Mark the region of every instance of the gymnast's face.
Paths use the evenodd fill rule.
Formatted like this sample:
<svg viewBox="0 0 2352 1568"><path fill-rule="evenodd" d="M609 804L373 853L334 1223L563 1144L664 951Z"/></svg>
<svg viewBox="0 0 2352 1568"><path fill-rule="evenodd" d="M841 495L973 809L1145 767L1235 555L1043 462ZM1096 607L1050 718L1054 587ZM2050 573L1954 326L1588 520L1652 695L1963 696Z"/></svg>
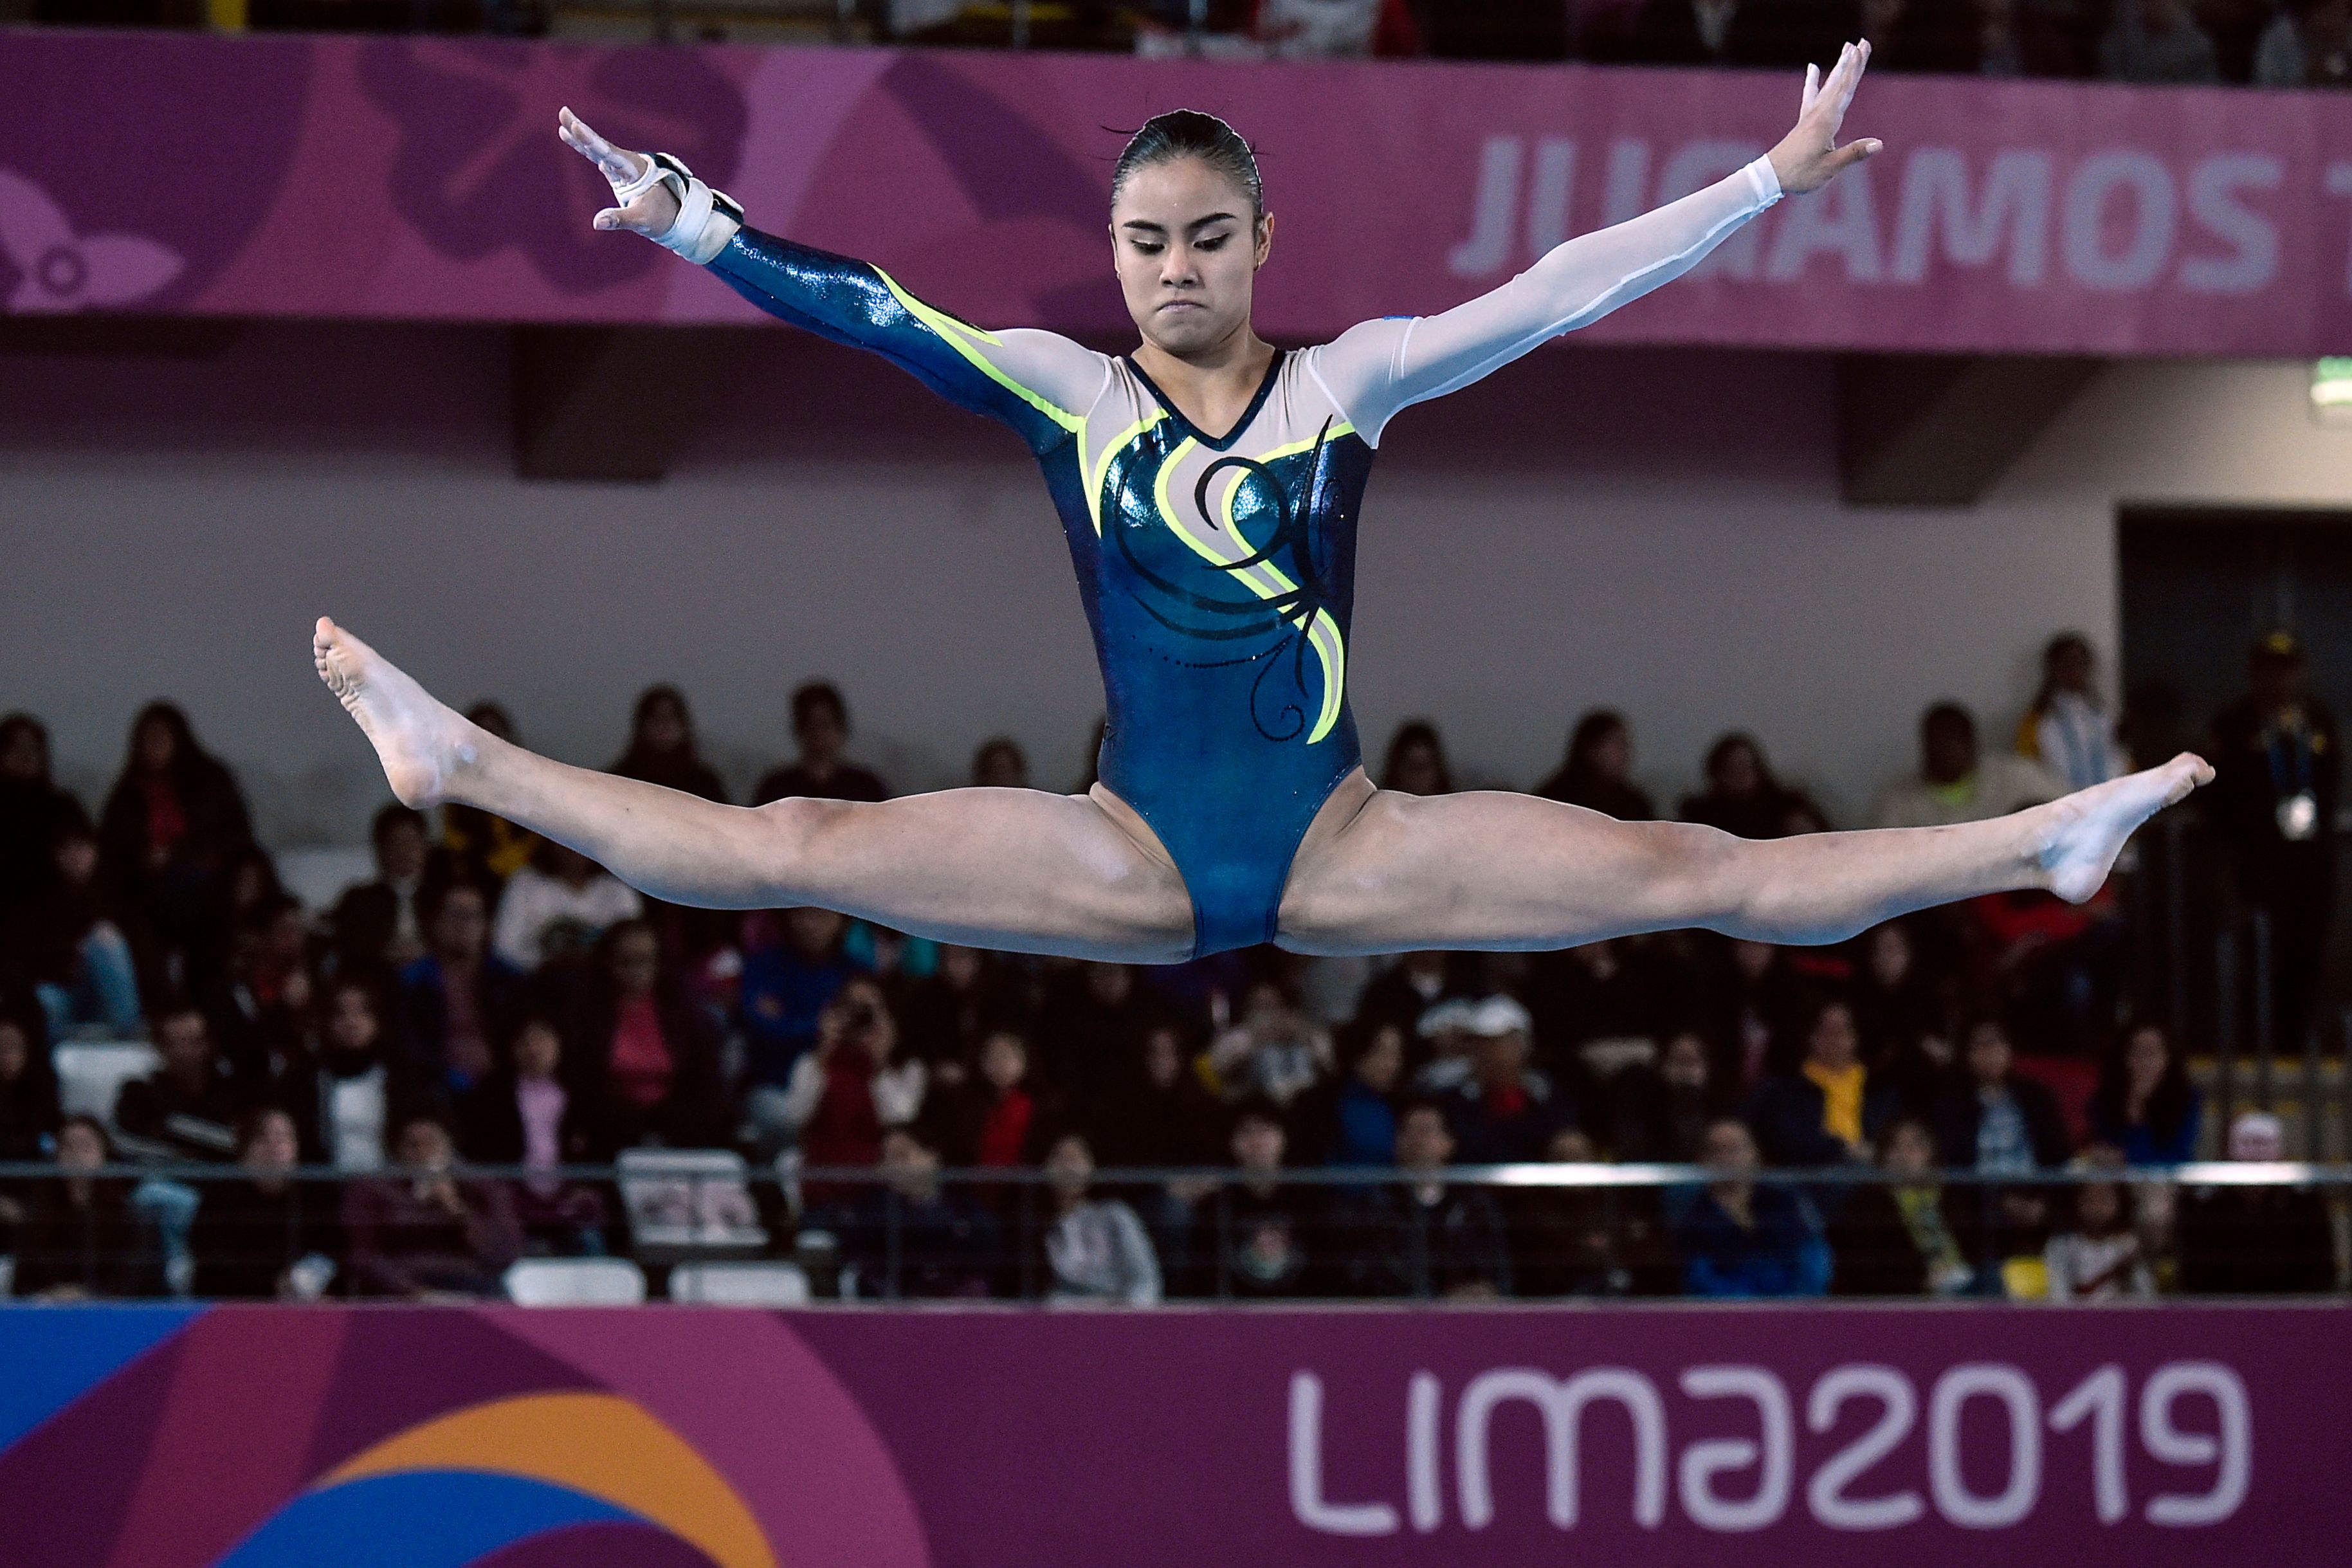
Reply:
<svg viewBox="0 0 2352 1568"><path fill-rule="evenodd" d="M1127 305L1145 341L1178 357L1211 350L1248 327L1255 274L1269 254L1273 223L1270 216L1253 221L1251 198L1240 185L1198 157L1181 156L1134 170L1118 194L1111 221L1115 264Z"/></svg>

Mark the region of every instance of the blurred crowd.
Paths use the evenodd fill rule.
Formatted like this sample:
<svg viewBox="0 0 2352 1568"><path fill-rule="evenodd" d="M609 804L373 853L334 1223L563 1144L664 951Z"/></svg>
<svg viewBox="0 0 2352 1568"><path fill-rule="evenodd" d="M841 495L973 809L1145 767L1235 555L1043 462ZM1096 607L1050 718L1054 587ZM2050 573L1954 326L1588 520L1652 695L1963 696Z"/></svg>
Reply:
<svg viewBox="0 0 2352 1568"><path fill-rule="evenodd" d="M289 896L253 831L237 780L168 702L137 714L121 773L96 812L52 781L45 728L22 712L0 720L0 1162L47 1163L54 1174L0 1181L0 1242L20 1294L484 1295L517 1258L627 1252L631 1222L603 1167L632 1149L724 1150L740 1157L774 1249L823 1232L857 1291L902 1297L1051 1292L1074 1298L2042 1293L2061 1297L2335 1289L2337 1252L2326 1194L2294 1185L2176 1189L2130 1175L2218 1147L2235 1159L2281 1159L2280 1124L2259 1112L2210 1130L2179 1041L2130 1008L2119 902L2001 894L1879 927L1837 947L1780 948L1684 931L1529 956L1423 952L1381 961L1308 960L1267 947L1155 970L939 946L813 908L727 914L646 900L577 853L473 809L384 806L373 821L373 874L319 910ZM2248 692L2211 726L2219 782L2200 797L2235 867L2231 893L2275 916L2282 1007L2307 1008L2332 909L2337 738L2293 637L2276 634L2251 651ZM2005 744L1952 702L1922 715L1916 771L1889 783L1866 826L1932 826L1994 816L2112 777L2133 762L2081 637L2051 641L2042 682ZM1676 816L1752 838L1831 826L1748 734L1717 741ZM793 694L794 753L761 778L751 805L792 795L881 801L888 783L856 762L845 698L821 681ZM1623 819L1656 818L1622 714L1582 715L1538 795ZM680 691L658 686L638 699L615 773L724 801ZM1490 1187L1448 1179L1452 1166L1545 1162L1696 1163L1708 1179L1676 1187ZM167 1273L121 1160L218 1163L233 1179L198 1184L179 1276ZM80 1040L143 1038L160 1061L100 1108L64 1114L57 1053ZM1442 733L1421 721L1399 728L1376 770L1383 786L1433 795L1454 788ZM998 738L972 758L973 783L1029 784L1021 747ZM946 1170L1043 1173L1030 1184L948 1181ZM1191 1173L1097 1184L1100 1167ZM485 704L468 717L510 737L511 717ZM348 1182L291 1181L296 1166L331 1167Z"/></svg>
<svg viewBox="0 0 2352 1568"><path fill-rule="evenodd" d="M795 20L824 36L919 44L1105 49L1234 58L1372 56L1790 68L1835 59L1843 41L1868 38L1875 69L2004 77L2099 78L2134 82L2342 86L2352 80L2352 0L857 0L845 6L777 1L767 8L646 3L636 9L662 36L723 39ZM581 22L610 27L615 6L573 7L559 0L16 0L20 17L61 24L220 26L318 30L414 30L566 36Z"/></svg>

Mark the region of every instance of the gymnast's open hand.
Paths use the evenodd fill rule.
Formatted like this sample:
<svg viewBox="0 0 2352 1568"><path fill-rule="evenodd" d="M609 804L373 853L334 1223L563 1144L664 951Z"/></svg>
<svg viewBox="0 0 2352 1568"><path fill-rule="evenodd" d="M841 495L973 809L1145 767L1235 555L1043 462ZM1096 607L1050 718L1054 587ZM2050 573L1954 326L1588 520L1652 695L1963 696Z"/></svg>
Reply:
<svg viewBox="0 0 2352 1568"><path fill-rule="evenodd" d="M619 205L601 210L593 220L595 228L625 230L656 240L668 233L681 211L678 198L666 181L646 179L652 161L644 154L614 147L566 107L559 111L559 135L564 142L594 163L611 184Z"/></svg>
<svg viewBox="0 0 2352 1568"><path fill-rule="evenodd" d="M1867 40L1845 46L1827 79L1821 79L1817 67L1808 65L1800 116L1795 126L1769 156L1783 191L1794 195L1818 189L1844 170L1883 150L1884 142L1870 138L1838 146L1835 138L1862 78L1872 48Z"/></svg>

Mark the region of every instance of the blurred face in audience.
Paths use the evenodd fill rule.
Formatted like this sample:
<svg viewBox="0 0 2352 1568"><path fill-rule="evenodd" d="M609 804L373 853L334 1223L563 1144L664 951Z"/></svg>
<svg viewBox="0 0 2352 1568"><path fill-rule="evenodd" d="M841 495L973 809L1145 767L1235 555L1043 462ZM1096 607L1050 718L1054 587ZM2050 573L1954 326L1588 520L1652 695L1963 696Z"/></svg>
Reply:
<svg viewBox="0 0 2352 1568"><path fill-rule="evenodd" d="M1660 1066L1660 1075L1666 1083L1676 1088L1701 1089L1706 1086L1709 1076L1709 1064L1704 1041L1696 1035L1682 1033L1669 1041Z"/></svg>
<svg viewBox="0 0 2352 1568"><path fill-rule="evenodd" d="M1706 1131L1701 1145L1701 1160L1709 1169L1722 1174L1737 1176L1750 1174L1758 1168L1759 1159L1753 1137L1743 1123L1727 1119L1712 1123Z"/></svg>
<svg viewBox="0 0 2352 1568"><path fill-rule="evenodd" d="M1891 990L1900 986L1909 973L1914 955L1909 935L1900 925L1888 924L1878 927L1871 935L1868 949L1868 965L1873 978L1881 987Z"/></svg>
<svg viewBox="0 0 2352 1568"><path fill-rule="evenodd" d="M1971 774L1977 767L1977 742L1970 725L1954 714L1940 713L1924 726L1922 736L1923 773L1929 781L1939 784L1953 784Z"/></svg>
<svg viewBox="0 0 2352 1568"><path fill-rule="evenodd" d="M1612 724L1593 737L1586 760L1591 771L1600 777L1622 781L1630 772L1633 757L1633 742L1630 730L1622 724Z"/></svg>
<svg viewBox="0 0 2352 1568"><path fill-rule="evenodd" d="M1261 1115L1250 1115L1244 1118L1234 1129L1232 1137L1232 1147L1236 1163L1244 1170L1260 1173L1271 1173L1281 1168L1286 1140L1284 1131L1278 1122Z"/></svg>
<svg viewBox="0 0 2352 1568"><path fill-rule="evenodd" d="M425 830L413 821L399 819L388 824L375 844L380 875L384 881L399 884L411 883L422 876L429 850Z"/></svg>
<svg viewBox="0 0 2352 1568"><path fill-rule="evenodd" d="M938 973L954 991L971 990L981 979L984 966L983 955L976 949L948 945L940 949Z"/></svg>
<svg viewBox="0 0 2352 1568"><path fill-rule="evenodd" d="M454 1161L454 1147L448 1131L438 1122L428 1119L420 1119L410 1123L401 1131L395 1154L396 1163L403 1166L432 1171L446 1171Z"/></svg>
<svg viewBox="0 0 2352 1568"><path fill-rule="evenodd" d="M1553 1162L1582 1163L1596 1163L1599 1158L1598 1151L1590 1137L1579 1129L1568 1128L1554 1133L1547 1147L1547 1157Z"/></svg>
<svg viewBox="0 0 2352 1568"><path fill-rule="evenodd" d="M95 1171L106 1163L106 1148L104 1140L100 1133L86 1122L77 1120L67 1123L57 1135L56 1163L61 1169L79 1172Z"/></svg>
<svg viewBox="0 0 2352 1568"><path fill-rule="evenodd" d="M1088 989L1095 998L1103 1005L1115 1006L1124 1004L1133 990L1133 974L1125 964L1104 963L1089 963L1087 971Z"/></svg>
<svg viewBox="0 0 2352 1568"><path fill-rule="evenodd" d="M1355 1068L1356 1077L1376 1094L1392 1093L1402 1074L1405 1057L1404 1040L1402 1031L1394 1026L1383 1026L1376 1031L1358 1059Z"/></svg>
<svg viewBox="0 0 2352 1568"><path fill-rule="evenodd" d="M2075 1191L2075 1213L2078 1225L2084 1234L2094 1237L2108 1236L2122 1227L2123 1209L2121 1191L2116 1184L2103 1182L2082 1184Z"/></svg>
<svg viewBox="0 0 2352 1568"><path fill-rule="evenodd" d="M2094 669L2094 661L2087 645L2071 639L2060 644L2052 650L2047 662L2047 677L2054 690L2079 693L2086 692L2090 689Z"/></svg>
<svg viewBox="0 0 2352 1568"><path fill-rule="evenodd" d="M847 727L845 715L830 702L819 700L807 703L794 720L794 735L805 761L829 764L838 758L846 745Z"/></svg>
<svg viewBox="0 0 2352 1568"><path fill-rule="evenodd" d="M636 738L637 743L646 750L659 753L669 753L684 749L689 739L689 731L682 706L676 698L666 693L652 698L646 703L639 723Z"/></svg>
<svg viewBox="0 0 2352 1568"><path fill-rule="evenodd" d="M541 1018L528 1022L518 1035L513 1047L517 1074L520 1079L541 1080L552 1078L560 1063L562 1052L561 1037L551 1024Z"/></svg>
<svg viewBox="0 0 2352 1568"><path fill-rule="evenodd" d="M201 1014L184 1010L163 1018L155 1028L155 1043L166 1073L186 1084L201 1084L210 1076L211 1047L205 1019Z"/></svg>
<svg viewBox="0 0 2352 1568"><path fill-rule="evenodd" d="M331 1051L352 1055L365 1053L374 1047L379 1036L379 1022L373 997L365 988L352 984L338 986L331 994L326 1028L327 1044Z"/></svg>
<svg viewBox="0 0 2352 1568"><path fill-rule="evenodd" d="M452 888L446 895L433 924L433 940L436 954L444 961L470 964L480 960L488 938L487 903L478 889Z"/></svg>
<svg viewBox="0 0 2352 1568"><path fill-rule="evenodd" d="M81 832L69 832L58 841L55 855L55 862L60 880L69 888L89 887L95 879L100 859L100 850L96 839Z"/></svg>
<svg viewBox="0 0 2352 1568"><path fill-rule="evenodd" d="M1809 1059L1831 1072L1842 1072L1853 1065L1858 1056L1859 1041L1853 1013L1841 1003L1822 1007L1808 1035Z"/></svg>
<svg viewBox="0 0 2352 1568"><path fill-rule="evenodd" d="M141 767L151 772L159 772L170 767L176 759L177 738L170 723L160 717L151 717L141 724L136 739L135 750Z"/></svg>
<svg viewBox="0 0 2352 1568"><path fill-rule="evenodd" d="M1709 781L1717 794L1734 797L1743 797L1754 795L1761 785L1761 775L1757 755L1753 748L1743 742L1726 745L1717 755Z"/></svg>
<svg viewBox="0 0 2352 1568"><path fill-rule="evenodd" d="M1066 1200L1074 1202L1085 1194L1096 1165L1090 1151L1083 1137L1071 1134L1057 1140L1048 1153L1045 1167L1056 1194Z"/></svg>
<svg viewBox="0 0 2352 1568"><path fill-rule="evenodd" d="M1490 1088L1512 1087L1520 1084L1530 1053L1529 1042L1526 1032L1516 1029L1477 1038L1476 1067L1480 1081Z"/></svg>
<svg viewBox="0 0 2352 1568"><path fill-rule="evenodd" d="M2007 1078L2013 1064L2013 1049L2003 1029L1997 1024L1979 1024L1969 1034L1966 1053L1966 1062L1972 1079L1980 1086L1990 1087L2000 1084Z"/></svg>
<svg viewBox="0 0 2352 1568"><path fill-rule="evenodd" d="M2126 1046L2125 1063L2129 1097L2139 1100L2153 1093L2165 1076L2169 1061L2169 1055L2165 1036L2161 1030L2150 1026L2134 1030Z"/></svg>
<svg viewBox="0 0 2352 1568"><path fill-rule="evenodd" d="M30 1063L30 1044L25 1029L16 1022L0 1019L0 1085L14 1084L23 1078Z"/></svg>
<svg viewBox="0 0 2352 1568"><path fill-rule="evenodd" d="M641 998L654 994L659 972L658 942L651 929L634 924L616 934L610 950L608 974L617 994L625 1000Z"/></svg>
<svg viewBox="0 0 2352 1568"><path fill-rule="evenodd" d="M814 959L829 954L837 945L846 926L845 918L833 910L813 908L798 908L785 911L783 925L788 944L803 956Z"/></svg>
<svg viewBox="0 0 2352 1568"><path fill-rule="evenodd" d="M1444 769L1438 750L1425 742L1415 742L1400 748L1395 754L1389 787L1404 794L1428 795L1441 793L1444 782Z"/></svg>
<svg viewBox="0 0 2352 1568"><path fill-rule="evenodd" d="M249 1172L280 1174L294 1168L299 1162L299 1142L292 1117L283 1110L263 1111L253 1130L239 1163Z"/></svg>
<svg viewBox="0 0 2352 1568"><path fill-rule="evenodd" d="M1019 747L1009 742L995 742L984 745L975 756L971 783L978 787L1024 788L1028 786L1028 773L1025 758Z"/></svg>
<svg viewBox="0 0 2352 1568"><path fill-rule="evenodd" d="M1433 1170L1444 1167L1450 1160L1455 1144L1443 1113L1433 1107L1421 1106L1409 1111L1398 1129L1396 1160L1401 1169Z"/></svg>
<svg viewBox="0 0 2352 1568"><path fill-rule="evenodd" d="M1174 1029L1162 1027L1153 1029L1147 1035L1143 1044L1143 1067L1146 1079L1151 1087L1163 1090L1173 1087L1179 1079L1182 1067L1181 1040Z"/></svg>
<svg viewBox="0 0 2352 1568"><path fill-rule="evenodd" d="M1025 1076L1026 1052L1024 1044L1018 1037L1009 1033L998 1032L989 1036L982 1045L979 1065L982 1078L1000 1093L1009 1092L1019 1086Z"/></svg>
<svg viewBox="0 0 2352 1568"><path fill-rule="evenodd" d="M1115 268L1129 313L1146 342L1178 358L1225 342L1245 328L1251 316L1255 273L1269 251L1272 217L1255 221L1250 195L1242 186L1198 157L1181 156L1132 170L1119 191L1110 216Z"/></svg>
<svg viewBox="0 0 2352 1568"><path fill-rule="evenodd" d="M1934 1169L1935 1149L1927 1130L1920 1123L1906 1121L1897 1124L1889 1133L1883 1159L1884 1166L1889 1173L1906 1176L1918 1176Z"/></svg>
<svg viewBox="0 0 2352 1568"><path fill-rule="evenodd" d="M1741 977L1751 982L1760 979L1772 965L1776 949L1770 944L1740 939L1731 942L1731 955L1735 969Z"/></svg>
<svg viewBox="0 0 2352 1568"><path fill-rule="evenodd" d="M2228 1133L2227 1152L2231 1160L2261 1163L2275 1163L2284 1159L2283 1130L2276 1119L2264 1114L2249 1112L2241 1114L2232 1123Z"/></svg>
<svg viewBox="0 0 2352 1568"><path fill-rule="evenodd" d="M939 1185L937 1175L941 1164L938 1154L905 1128L897 1128L885 1132L881 1146L882 1166L894 1190L910 1202L928 1202L937 1194Z"/></svg>
<svg viewBox="0 0 2352 1568"><path fill-rule="evenodd" d="M38 731L28 725L9 726L0 744L0 777L19 780L38 780L48 772L46 750Z"/></svg>

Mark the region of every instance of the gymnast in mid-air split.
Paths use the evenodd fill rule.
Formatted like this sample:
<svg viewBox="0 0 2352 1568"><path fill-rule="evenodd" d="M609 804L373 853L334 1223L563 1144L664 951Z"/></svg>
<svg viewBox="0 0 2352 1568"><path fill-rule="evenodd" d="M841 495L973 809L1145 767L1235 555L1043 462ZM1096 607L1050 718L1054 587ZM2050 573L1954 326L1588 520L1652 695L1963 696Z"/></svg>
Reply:
<svg viewBox="0 0 2352 1568"><path fill-rule="evenodd" d="M918 299L878 268L770 236L673 158L615 149L566 110L559 131L614 187L594 226L642 235L705 267L775 317L890 359L954 402L1011 425L1035 454L1067 537L1107 690L1098 782L1085 795L968 787L871 804L791 798L747 809L550 761L485 732L331 619L315 626L315 667L374 745L394 795L413 806L456 801L516 822L583 852L644 892L678 904L742 909L814 904L954 943L1116 961L1162 963L1267 942L1307 954L1560 948L1623 934L1694 926L1776 944L1833 942L1907 910L1991 892L2041 888L2078 901L2097 891L2132 830L2212 775L2193 754L2016 814L1968 825L1746 841L1696 824L1621 822L1570 805L1504 791L1420 797L1376 788L1366 774L1346 696L1356 531L1360 498L1383 427L1405 406L1455 390L1677 277L1780 197L1816 190L1881 145L1835 141L1869 57L1851 45L1825 78L1809 68L1796 127L1769 153L1713 185L1628 222L1565 241L1505 286L1439 315L1367 321L1317 347L1279 351L1252 330L1252 286L1275 238L1252 150L1223 121L1189 110L1156 116L1128 144L1111 177L1109 237L1116 273L1142 342L1116 358L1041 330L982 331Z"/></svg>

